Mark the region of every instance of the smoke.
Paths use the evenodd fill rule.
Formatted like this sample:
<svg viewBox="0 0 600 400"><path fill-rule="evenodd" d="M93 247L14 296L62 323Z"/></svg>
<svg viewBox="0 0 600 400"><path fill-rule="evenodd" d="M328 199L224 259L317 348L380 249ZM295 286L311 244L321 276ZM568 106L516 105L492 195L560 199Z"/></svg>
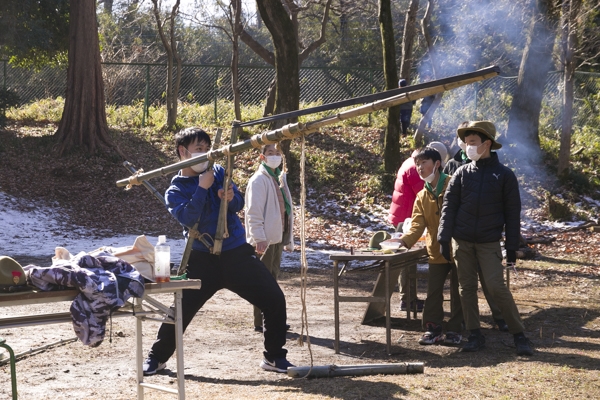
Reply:
<svg viewBox="0 0 600 400"><path fill-rule="evenodd" d="M440 0L432 11L431 36L435 41L432 56L423 58L418 67L419 81L431 80L435 69L436 79L472 71L492 65L499 65L503 76L494 78L445 93L440 107L434 117L434 127L447 135L447 144L453 141L457 126L464 120L488 120L494 123L499 134L499 142L504 145L498 152L501 162L514 169L521 183L544 186L549 180L541 167L541 155L539 144L525 133L531 132L531 116L535 111L535 104L523 104L516 113L512 113L509 127L509 112L517 86L517 78L530 28L533 11L529 0L517 0L506 2L474 0ZM546 79L541 67L537 76L528 76L530 82L536 79ZM547 41L554 41L553 32L549 29ZM506 132L510 127L509 142ZM453 147L453 153L459 149ZM537 132L537 121L534 122Z"/></svg>

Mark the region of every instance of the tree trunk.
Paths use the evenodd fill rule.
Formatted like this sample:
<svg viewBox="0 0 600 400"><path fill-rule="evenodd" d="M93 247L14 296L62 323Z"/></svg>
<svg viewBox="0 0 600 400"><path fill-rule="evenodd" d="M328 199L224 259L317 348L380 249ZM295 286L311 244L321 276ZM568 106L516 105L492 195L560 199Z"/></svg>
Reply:
<svg viewBox="0 0 600 400"><path fill-rule="evenodd" d="M161 20L160 11L158 4L158 0L152 0L153 6L153 12L156 21L159 34L167 56L167 71L166 94L167 121L165 127L169 130L173 130L177 129L178 101L182 67L181 58L177 50L177 43L175 35L175 19L179 11L180 0L177 0L172 8L168 18L169 22L169 38L164 31L164 24ZM174 66L176 69L174 72Z"/></svg>
<svg viewBox="0 0 600 400"><path fill-rule="evenodd" d="M234 106L234 111L236 120L241 121L242 119L241 113L239 79L239 37L242 29L241 22L241 0L231 0L231 4L233 11L232 38L232 57L231 61L232 81L233 98Z"/></svg>
<svg viewBox="0 0 600 400"><path fill-rule="evenodd" d="M393 24L390 0L379 0L379 21L382 40L383 56L383 65L385 80L385 89L390 90L398 87L398 80L395 50L395 40L393 30ZM400 163L399 139L400 129L400 110L399 106L388 108L388 115L387 128L384 141L384 168L387 173L395 173L399 167Z"/></svg>
<svg viewBox="0 0 600 400"><path fill-rule="evenodd" d="M276 73L275 104L274 115L290 111L298 110L300 97L298 41L294 31L292 20L280 0L257 0L257 7L264 23L271 35L274 46L275 66ZM287 161L291 160L289 148L289 141L283 141L282 150ZM297 121L293 120L277 121L274 128L280 127L287 123ZM288 162L288 167L290 174L295 173L295 166Z"/></svg>
<svg viewBox="0 0 600 400"><path fill-rule="evenodd" d="M114 148L122 157L123 155L110 139L105 109L104 88L102 75L95 2L89 1L70 1L69 44L67 78L67 87L63 114L55 135L58 142L57 149L60 155L76 147L82 147L89 153L94 153L100 148Z"/></svg>
<svg viewBox="0 0 600 400"><path fill-rule="evenodd" d="M577 46L577 39L576 18L580 4L580 0L565 0L563 4L562 40L563 50L564 82L562 120L562 128L559 155L558 171L559 175L568 172L569 167L572 127L574 88L574 74L575 70L574 55L574 51Z"/></svg>
<svg viewBox="0 0 600 400"><path fill-rule="evenodd" d="M104 12L108 14L112 14L114 0L104 0Z"/></svg>
<svg viewBox="0 0 600 400"><path fill-rule="evenodd" d="M402 42L402 56L400 70L400 78L405 78L410 85L411 82L411 75L413 56L413 48L416 31L416 20L419 4L419 0L411 0L405 20L404 32Z"/></svg>
<svg viewBox="0 0 600 400"><path fill-rule="evenodd" d="M555 27L556 23L551 0L538 0L536 10L533 12L531 26L528 38L523 54L517 81L517 88L511 106L506 136L507 143L520 144L515 148L517 157L523 157L523 161L532 161L538 159L540 150L539 129L539 118L541 110L543 93L547 79L548 74L552 67L552 53L555 37Z"/></svg>

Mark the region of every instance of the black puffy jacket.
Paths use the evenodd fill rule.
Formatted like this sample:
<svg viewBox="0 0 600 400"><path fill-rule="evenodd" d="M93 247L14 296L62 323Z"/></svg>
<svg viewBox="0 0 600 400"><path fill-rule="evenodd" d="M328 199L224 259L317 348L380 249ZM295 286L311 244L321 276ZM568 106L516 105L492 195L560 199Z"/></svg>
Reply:
<svg viewBox="0 0 600 400"><path fill-rule="evenodd" d="M438 237L438 242L449 242L451 238L477 243L497 242L501 239L503 228L506 235L505 247L509 250L518 250L519 246L521 204L518 183L515 175L511 170L500 163L497 154L493 151L490 157L466 164L459 168L452 177L444 197Z"/></svg>

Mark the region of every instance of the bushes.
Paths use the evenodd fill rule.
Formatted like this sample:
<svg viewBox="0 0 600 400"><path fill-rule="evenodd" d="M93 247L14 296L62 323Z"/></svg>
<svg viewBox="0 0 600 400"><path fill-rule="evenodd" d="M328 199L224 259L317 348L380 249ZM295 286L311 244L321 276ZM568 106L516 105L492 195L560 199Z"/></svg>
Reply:
<svg viewBox="0 0 600 400"><path fill-rule="evenodd" d="M0 127L5 125L6 119L6 110L12 107L16 107L19 103L19 96L14 91L4 88L0 88Z"/></svg>

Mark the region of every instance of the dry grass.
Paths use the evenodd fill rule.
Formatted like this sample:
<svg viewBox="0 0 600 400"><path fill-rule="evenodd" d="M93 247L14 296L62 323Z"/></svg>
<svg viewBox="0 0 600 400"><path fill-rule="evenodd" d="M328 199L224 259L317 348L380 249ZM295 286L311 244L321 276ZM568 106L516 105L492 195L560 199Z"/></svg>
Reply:
<svg viewBox="0 0 600 400"><path fill-rule="evenodd" d="M200 312L185 334L186 398L241 399L437 399L442 398L559 399L600 398L600 384L597 378L600 361L600 292L597 275L573 273L583 265L598 269L598 264L578 258L556 259L548 257L535 261L523 261L517 277L513 276L512 291L536 350L534 357L517 357L511 335L491 329L489 311L481 296L482 327L487 339L487 347L478 353L461 353L458 348L447 346L419 346L416 341L422 333L419 321L406 322L398 310L398 293L393 296L392 356L385 355L385 331L383 327L360 325L364 303L345 303L341 305L341 355L333 352L333 293L330 272L322 269L310 272L307 302L312 355L315 365L344 365L410 362L425 362L424 374L363 376L305 380L264 372L258 368L262 346L261 336L251 330L252 315L250 306L230 292L219 292ZM130 399L135 397L133 361L134 332L132 323L121 319L115 321L113 344L106 342L97 349L87 349L75 343L24 359L17 364L21 399L94 398ZM292 327L288 340L289 359L298 365L310 365L310 354L306 345L300 346L297 341L300 328L299 271L283 272L280 280L288 301L288 320ZM55 340L60 331L45 331L36 338L29 328L9 330L6 337L16 348L30 346L34 342ZM348 294L363 294L370 290L373 275L348 275L343 282ZM148 378L150 382L174 386L173 359L164 373ZM145 323L144 347L151 345L156 327L155 323ZM163 399L166 395L149 391L145 396L149 399ZM9 395L8 380L0 388L0 397ZM59 325L66 337L73 335L68 325ZM0 371L3 376L9 377L6 365ZM424 282L420 282L420 292L423 296Z"/></svg>

